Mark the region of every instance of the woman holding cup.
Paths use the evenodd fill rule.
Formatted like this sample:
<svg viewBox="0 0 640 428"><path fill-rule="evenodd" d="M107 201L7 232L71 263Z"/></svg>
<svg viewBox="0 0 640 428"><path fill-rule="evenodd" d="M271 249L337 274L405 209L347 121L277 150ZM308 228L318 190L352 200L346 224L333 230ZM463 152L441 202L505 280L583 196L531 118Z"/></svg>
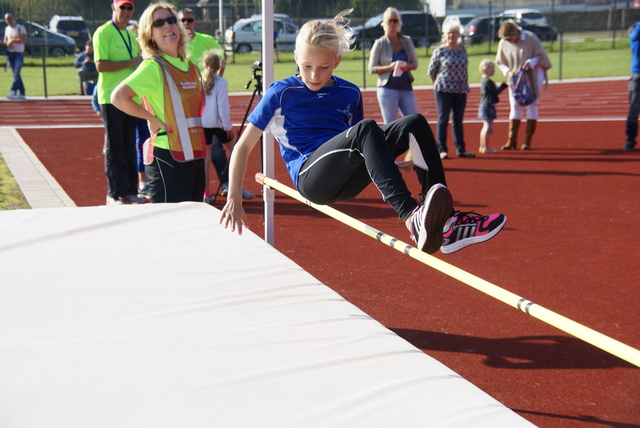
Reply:
<svg viewBox="0 0 640 428"><path fill-rule="evenodd" d="M418 61L414 45L410 37L401 34L402 21L398 10L389 6L384 12L382 24L385 34L374 42L369 60L368 69L371 74L377 74L377 96L383 117L384 125L398 119L398 110L404 116L418 112L412 86L413 77L410 72L418 67Z"/></svg>

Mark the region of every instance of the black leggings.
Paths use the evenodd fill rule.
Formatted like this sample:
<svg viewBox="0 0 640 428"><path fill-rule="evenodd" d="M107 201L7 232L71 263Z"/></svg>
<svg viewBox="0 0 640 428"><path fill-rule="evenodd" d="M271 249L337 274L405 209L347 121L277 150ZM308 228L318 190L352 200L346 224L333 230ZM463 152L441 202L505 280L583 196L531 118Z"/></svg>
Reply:
<svg viewBox="0 0 640 428"><path fill-rule="evenodd" d="M205 159L197 159L185 162L179 162L174 160L169 150L153 147L154 158L152 164L145 166L145 172L149 183L150 199L151 203L168 203L188 201L202 202L205 188Z"/></svg>
<svg viewBox="0 0 640 428"><path fill-rule="evenodd" d="M412 150L415 163L426 163L426 169L418 166L414 168L422 187L422 193L426 194L430 186L437 183L446 184L444 172L435 139L427 121L422 115L412 114L379 127L374 120L366 119L324 143L303 164L298 177L298 189L303 196L312 202L324 205L355 198L372 180L385 200L392 206L402 220L406 220L418 204L408 189L394 160L409 149L412 134L418 146ZM420 162L418 158L425 160Z"/></svg>

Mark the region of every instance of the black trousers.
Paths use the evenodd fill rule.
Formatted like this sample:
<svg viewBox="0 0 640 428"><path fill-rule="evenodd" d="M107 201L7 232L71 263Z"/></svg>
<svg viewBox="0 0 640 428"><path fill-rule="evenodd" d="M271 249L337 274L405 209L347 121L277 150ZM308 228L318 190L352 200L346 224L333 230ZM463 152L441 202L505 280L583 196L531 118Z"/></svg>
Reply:
<svg viewBox="0 0 640 428"><path fill-rule="evenodd" d="M189 201L202 202L206 184L205 181L205 159L200 159L184 162L179 162L174 159L169 150L154 147L154 158L151 164L145 166L145 172L148 181L150 194L150 201L153 203L167 203Z"/></svg>
<svg viewBox="0 0 640 428"><path fill-rule="evenodd" d="M354 198L372 181L381 193L384 200L392 206L402 220L406 220L417 206L417 202L412 196L394 160L411 147L414 160L419 156L426 164L426 168L415 166L415 170L422 187L421 192L425 194L432 185L439 183L446 185L444 172L438 149L432 131L423 115L413 114L379 127L372 119L366 119L324 143L304 163L298 176L298 189L303 196L312 202L325 205Z"/></svg>
<svg viewBox="0 0 640 428"><path fill-rule="evenodd" d="M101 108L105 125L105 132L107 140L105 159L105 171L108 183L108 192L109 196L116 199L130 195L137 195L138 189L138 175L136 163L136 147L135 143L138 118L128 115L111 104L101 104Z"/></svg>

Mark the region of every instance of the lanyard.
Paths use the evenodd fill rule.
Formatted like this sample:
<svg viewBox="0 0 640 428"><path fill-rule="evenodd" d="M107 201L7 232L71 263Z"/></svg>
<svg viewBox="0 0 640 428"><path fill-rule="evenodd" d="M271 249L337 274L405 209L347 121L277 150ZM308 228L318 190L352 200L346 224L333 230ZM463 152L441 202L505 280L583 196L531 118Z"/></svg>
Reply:
<svg viewBox="0 0 640 428"><path fill-rule="evenodd" d="M111 22L114 27L115 27L123 41L128 51L131 58L132 59L134 58L132 52L132 42L131 40L129 31L125 30L127 35L128 43L127 42L124 37L121 31L116 25L112 18Z"/></svg>

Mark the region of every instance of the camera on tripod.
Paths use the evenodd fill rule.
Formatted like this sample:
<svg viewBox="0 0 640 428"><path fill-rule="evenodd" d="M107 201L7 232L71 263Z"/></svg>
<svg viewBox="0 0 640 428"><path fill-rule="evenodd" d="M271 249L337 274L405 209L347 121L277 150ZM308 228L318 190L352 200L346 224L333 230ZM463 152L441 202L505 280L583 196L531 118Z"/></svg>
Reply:
<svg viewBox="0 0 640 428"><path fill-rule="evenodd" d="M245 86L245 89L249 89L251 85L252 81L256 80L256 88L260 87L261 89L262 80L262 76L260 73L262 70L262 62L260 61L255 61L253 65L252 66L252 77Z"/></svg>

